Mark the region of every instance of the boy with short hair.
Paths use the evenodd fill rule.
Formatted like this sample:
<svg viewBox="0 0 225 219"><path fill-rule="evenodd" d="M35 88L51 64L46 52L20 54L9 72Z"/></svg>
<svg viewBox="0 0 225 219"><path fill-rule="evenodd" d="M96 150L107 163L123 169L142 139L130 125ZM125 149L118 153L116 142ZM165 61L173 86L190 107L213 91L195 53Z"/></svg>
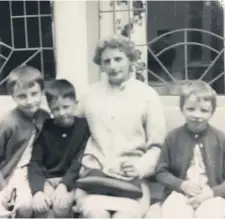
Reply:
<svg viewBox="0 0 225 219"><path fill-rule="evenodd" d="M42 131L39 136L34 145L31 161L28 170L28 175L33 197L33 209L36 217L46 217L51 207L55 217L71 217L71 212L74 199L74 192L75 184L80 168L79 156L82 154L89 136L89 130L85 119L73 116L76 105L76 94L72 84L65 80L62 79L53 81L46 90L47 101L53 117L45 122Z"/></svg>
<svg viewBox="0 0 225 219"><path fill-rule="evenodd" d="M8 92L12 97L16 104L16 107L3 117L0 123L0 173L2 177L2 181L1 182L4 187L0 194L1 205L3 204L0 211L8 208L8 201L10 201L10 197L14 188L17 188L16 201L18 208L16 217L31 217L32 213L32 199L27 178L27 169L26 164L28 164L31 153L32 142L41 129L45 119L49 117L48 113L40 108L43 92L43 78L41 72L37 69L31 66L21 66L12 70L7 81L7 88Z"/></svg>
<svg viewBox="0 0 225 219"><path fill-rule="evenodd" d="M168 135L163 146L157 170L156 179L165 186L165 200L162 204L161 209L162 217L224 217L225 201L225 139L224 133L209 125L209 121L216 109L216 92L205 82L199 80L191 82L183 88L183 91L180 97L180 109L186 121L184 125L171 131Z"/></svg>

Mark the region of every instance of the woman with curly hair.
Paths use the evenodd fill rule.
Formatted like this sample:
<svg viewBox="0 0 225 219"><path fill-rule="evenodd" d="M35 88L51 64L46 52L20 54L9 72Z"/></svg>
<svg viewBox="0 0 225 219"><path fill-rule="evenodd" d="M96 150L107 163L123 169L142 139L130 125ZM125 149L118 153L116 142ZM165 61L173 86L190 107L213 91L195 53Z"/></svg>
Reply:
<svg viewBox="0 0 225 219"><path fill-rule="evenodd" d="M113 35L100 41L95 51L94 61L106 75L106 79L91 85L87 92L81 99L78 104L76 114L82 117L86 117L91 132L91 136L86 146L85 153L94 155L99 161L104 168L123 177L137 178L140 182L140 186L142 193L142 197L136 198L124 197L123 193L119 196L114 196L107 194L91 194L81 189L77 189L77 204L81 211L84 217L93 218L99 217L100 218L143 217L148 209L150 202L150 190L145 178L154 175L155 169L164 139L165 133L165 122L163 109L158 95L154 89L133 77L132 66L137 59L136 50L133 43L126 37L119 35ZM92 168L100 168L91 156L88 161Z"/></svg>

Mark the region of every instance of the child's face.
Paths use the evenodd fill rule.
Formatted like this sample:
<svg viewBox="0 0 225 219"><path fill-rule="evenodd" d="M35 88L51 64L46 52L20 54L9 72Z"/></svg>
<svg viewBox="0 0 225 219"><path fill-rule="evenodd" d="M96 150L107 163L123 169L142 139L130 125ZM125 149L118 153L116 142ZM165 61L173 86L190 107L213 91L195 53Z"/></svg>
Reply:
<svg viewBox="0 0 225 219"><path fill-rule="evenodd" d="M189 130L195 133L199 133L205 130L207 127L209 120L211 117L213 113L212 105L211 101L207 101L202 99L200 99L193 94L189 96L185 101L182 112L184 116Z"/></svg>
<svg viewBox="0 0 225 219"><path fill-rule="evenodd" d="M33 83L35 84L31 87L21 86L16 86L14 87L12 96L20 110L25 114L30 117L32 117L37 111L40 107L42 98L42 90L39 83Z"/></svg>
<svg viewBox="0 0 225 219"><path fill-rule="evenodd" d="M49 105L51 112L52 113L56 123L62 126L69 126L73 124L74 120L74 114L76 103L72 98L67 97L65 98L60 97L56 100L53 100Z"/></svg>

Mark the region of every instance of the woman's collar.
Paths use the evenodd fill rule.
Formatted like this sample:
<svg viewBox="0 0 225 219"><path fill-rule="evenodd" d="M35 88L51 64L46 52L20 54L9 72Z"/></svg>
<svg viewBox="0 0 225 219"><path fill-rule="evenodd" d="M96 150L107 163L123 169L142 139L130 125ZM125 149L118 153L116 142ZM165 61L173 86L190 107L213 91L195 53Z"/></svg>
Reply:
<svg viewBox="0 0 225 219"><path fill-rule="evenodd" d="M131 76L130 78L129 78L125 81L120 84L121 85L114 85L110 84L108 80L106 80L106 86L110 89L116 88L115 89L119 88L117 89L121 91L127 88L134 80Z"/></svg>

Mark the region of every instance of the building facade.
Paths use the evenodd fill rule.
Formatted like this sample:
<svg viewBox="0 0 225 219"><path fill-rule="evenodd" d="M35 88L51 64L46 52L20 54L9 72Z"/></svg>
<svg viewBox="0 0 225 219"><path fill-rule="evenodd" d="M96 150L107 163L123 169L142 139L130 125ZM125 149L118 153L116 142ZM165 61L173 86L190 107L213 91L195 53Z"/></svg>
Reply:
<svg viewBox="0 0 225 219"><path fill-rule="evenodd" d="M218 109L211 122L224 129L221 121L225 114L225 103L224 50L224 18L223 1L113 1L99 1L36 1L30 4L23 0L19 3L9 1L3 6L8 9L8 24L10 31L8 37L0 35L4 46L14 52L3 54L3 68L0 75L3 82L12 66L25 63L32 64L38 67L44 74L46 81L56 77L68 79L75 85L79 98L90 84L100 80L104 75L92 61L95 47L98 40L112 33L118 33L131 38L135 43L139 54L139 59L134 68L138 78L156 89L160 95L165 108L169 128L176 126L182 119L178 106L178 96L180 87L188 80L204 79L218 92ZM21 63L8 64L16 51L27 53ZM10 98L5 94L3 89L0 101L9 101L3 111L11 107ZM16 35L16 30L23 28L24 30ZM7 43L5 39L12 39Z"/></svg>

